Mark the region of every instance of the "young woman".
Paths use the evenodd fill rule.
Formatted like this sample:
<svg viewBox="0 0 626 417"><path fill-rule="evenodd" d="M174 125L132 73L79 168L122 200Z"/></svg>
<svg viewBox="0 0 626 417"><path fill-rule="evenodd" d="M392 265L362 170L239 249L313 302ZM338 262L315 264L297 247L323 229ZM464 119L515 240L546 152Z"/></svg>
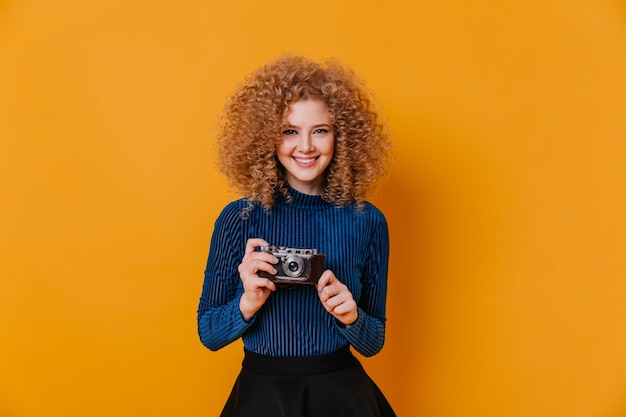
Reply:
<svg viewBox="0 0 626 417"><path fill-rule="evenodd" d="M365 85L349 70L332 61L321 64L303 57L285 56L253 72L231 96L226 104L218 136L220 168L234 188L246 197L226 206L215 223L198 312L198 328L202 344L216 351L241 337L245 346L242 369L221 416L359 416L395 416L391 406L351 352L350 346L366 357L381 351L384 341L389 240L386 220L381 212L365 200L366 193L384 173L390 148L385 125ZM272 276L284 274L287 268L272 250L258 250L269 246L314 249L325 256L325 267L316 285L277 284Z"/></svg>

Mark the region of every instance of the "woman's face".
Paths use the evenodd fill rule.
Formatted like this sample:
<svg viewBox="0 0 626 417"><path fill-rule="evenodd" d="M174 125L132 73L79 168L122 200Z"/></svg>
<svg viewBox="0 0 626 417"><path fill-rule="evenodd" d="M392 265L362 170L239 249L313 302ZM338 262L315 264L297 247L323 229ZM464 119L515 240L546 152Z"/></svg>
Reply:
<svg viewBox="0 0 626 417"><path fill-rule="evenodd" d="M289 110L283 117L283 122L281 130L281 139L277 147L277 155L280 162L286 169L286 178L290 186L296 190L305 194L318 195L322 194L324 179L324 173L332 159L334 151L334 131L331 121L329 109L323 101L316 99L309 99L296 102L291 105Z"/></svg>

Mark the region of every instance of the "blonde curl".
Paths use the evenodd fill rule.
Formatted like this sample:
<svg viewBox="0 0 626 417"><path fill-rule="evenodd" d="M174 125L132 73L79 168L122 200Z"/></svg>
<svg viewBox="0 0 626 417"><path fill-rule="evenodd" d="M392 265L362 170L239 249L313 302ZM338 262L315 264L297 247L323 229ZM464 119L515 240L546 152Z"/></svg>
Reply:
<svg viewBox="0 0 626 417"><path fill-rule="evenodd" d="M216 140L218 156L218 166L234 189L252 201L261 203L265 208L271 208L279 197L290 199L285 177L285 170L276 155L276 146L279 142L283 116L291 104L301 100L312 99L322 99L328 106L335 131L335 152L326 172L323 199L340 206L354 203L361 205L374 183L384 176L391 151L387 125L382 119L382 112L364 83L353 72L333 60L323 63L318 63L305 57L288 55L267 64L250 74L229 97L219 120Z"/></svg>

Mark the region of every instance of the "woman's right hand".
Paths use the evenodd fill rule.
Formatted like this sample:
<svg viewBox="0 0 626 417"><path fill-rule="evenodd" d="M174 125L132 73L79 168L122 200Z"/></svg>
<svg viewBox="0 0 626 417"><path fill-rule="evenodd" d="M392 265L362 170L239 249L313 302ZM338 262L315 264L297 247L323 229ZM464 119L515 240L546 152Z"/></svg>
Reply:
<svg viewBox="0 0 626 417"><path fill-rule="evenodd" d="M259 277L257 271L265 271L272 275L277 273L273 265L279 261L272 254L265 252L257 252L256 248L260 246L268 246L269 244L262 239L258 238L252 238L247 241L244 258L238 267L238 271L243 284L244 292L240 299L239 307L245 321L250 321L254 315L262 306L265 303L271 292L276 290L275 284L267 278Z"/></svg>

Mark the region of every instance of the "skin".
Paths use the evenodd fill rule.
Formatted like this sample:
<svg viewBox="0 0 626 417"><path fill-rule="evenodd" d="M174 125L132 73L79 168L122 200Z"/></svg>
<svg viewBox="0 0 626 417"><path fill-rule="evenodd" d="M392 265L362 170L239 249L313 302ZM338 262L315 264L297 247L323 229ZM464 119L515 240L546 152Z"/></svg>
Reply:
<svg viewBox="0 0 626 417"><path fill-rule="evenodd" d="M291 105L290 112L284 115L280 142L277 146L277 157L286 170L287 181L297 191L312 195L321 195L324 181L325 170L332 160L334 149L334 130L327 105L321 100L310 99L296 102ZM270 244L262 239L252 238L247 241L244 258L237 269L243 284L244 292L241 296L239 306L244 320L250 321L277 287L273 282L257 275L257 271L265 271L271 274L277 274L274 266L278 261L272 254L254 251L259 246L266 246ZM320 302L327 312L345 325L353 324L358 317L357 304L347 286L338 279L331 270L325 270L319 280L317 288Z"/></svg>
<svg viewBox="0 0 626 417"><path fill-rule="evenodd" d="M320 195L322 191L325 171L332 159L334 151L334 130L327 105L323 101L311 99L299 101L290 105L290 111L283 118L281 133L281 140L276 149L278 160L286 168L286 178L291 187L302 193L314 195Z"/></svg>

